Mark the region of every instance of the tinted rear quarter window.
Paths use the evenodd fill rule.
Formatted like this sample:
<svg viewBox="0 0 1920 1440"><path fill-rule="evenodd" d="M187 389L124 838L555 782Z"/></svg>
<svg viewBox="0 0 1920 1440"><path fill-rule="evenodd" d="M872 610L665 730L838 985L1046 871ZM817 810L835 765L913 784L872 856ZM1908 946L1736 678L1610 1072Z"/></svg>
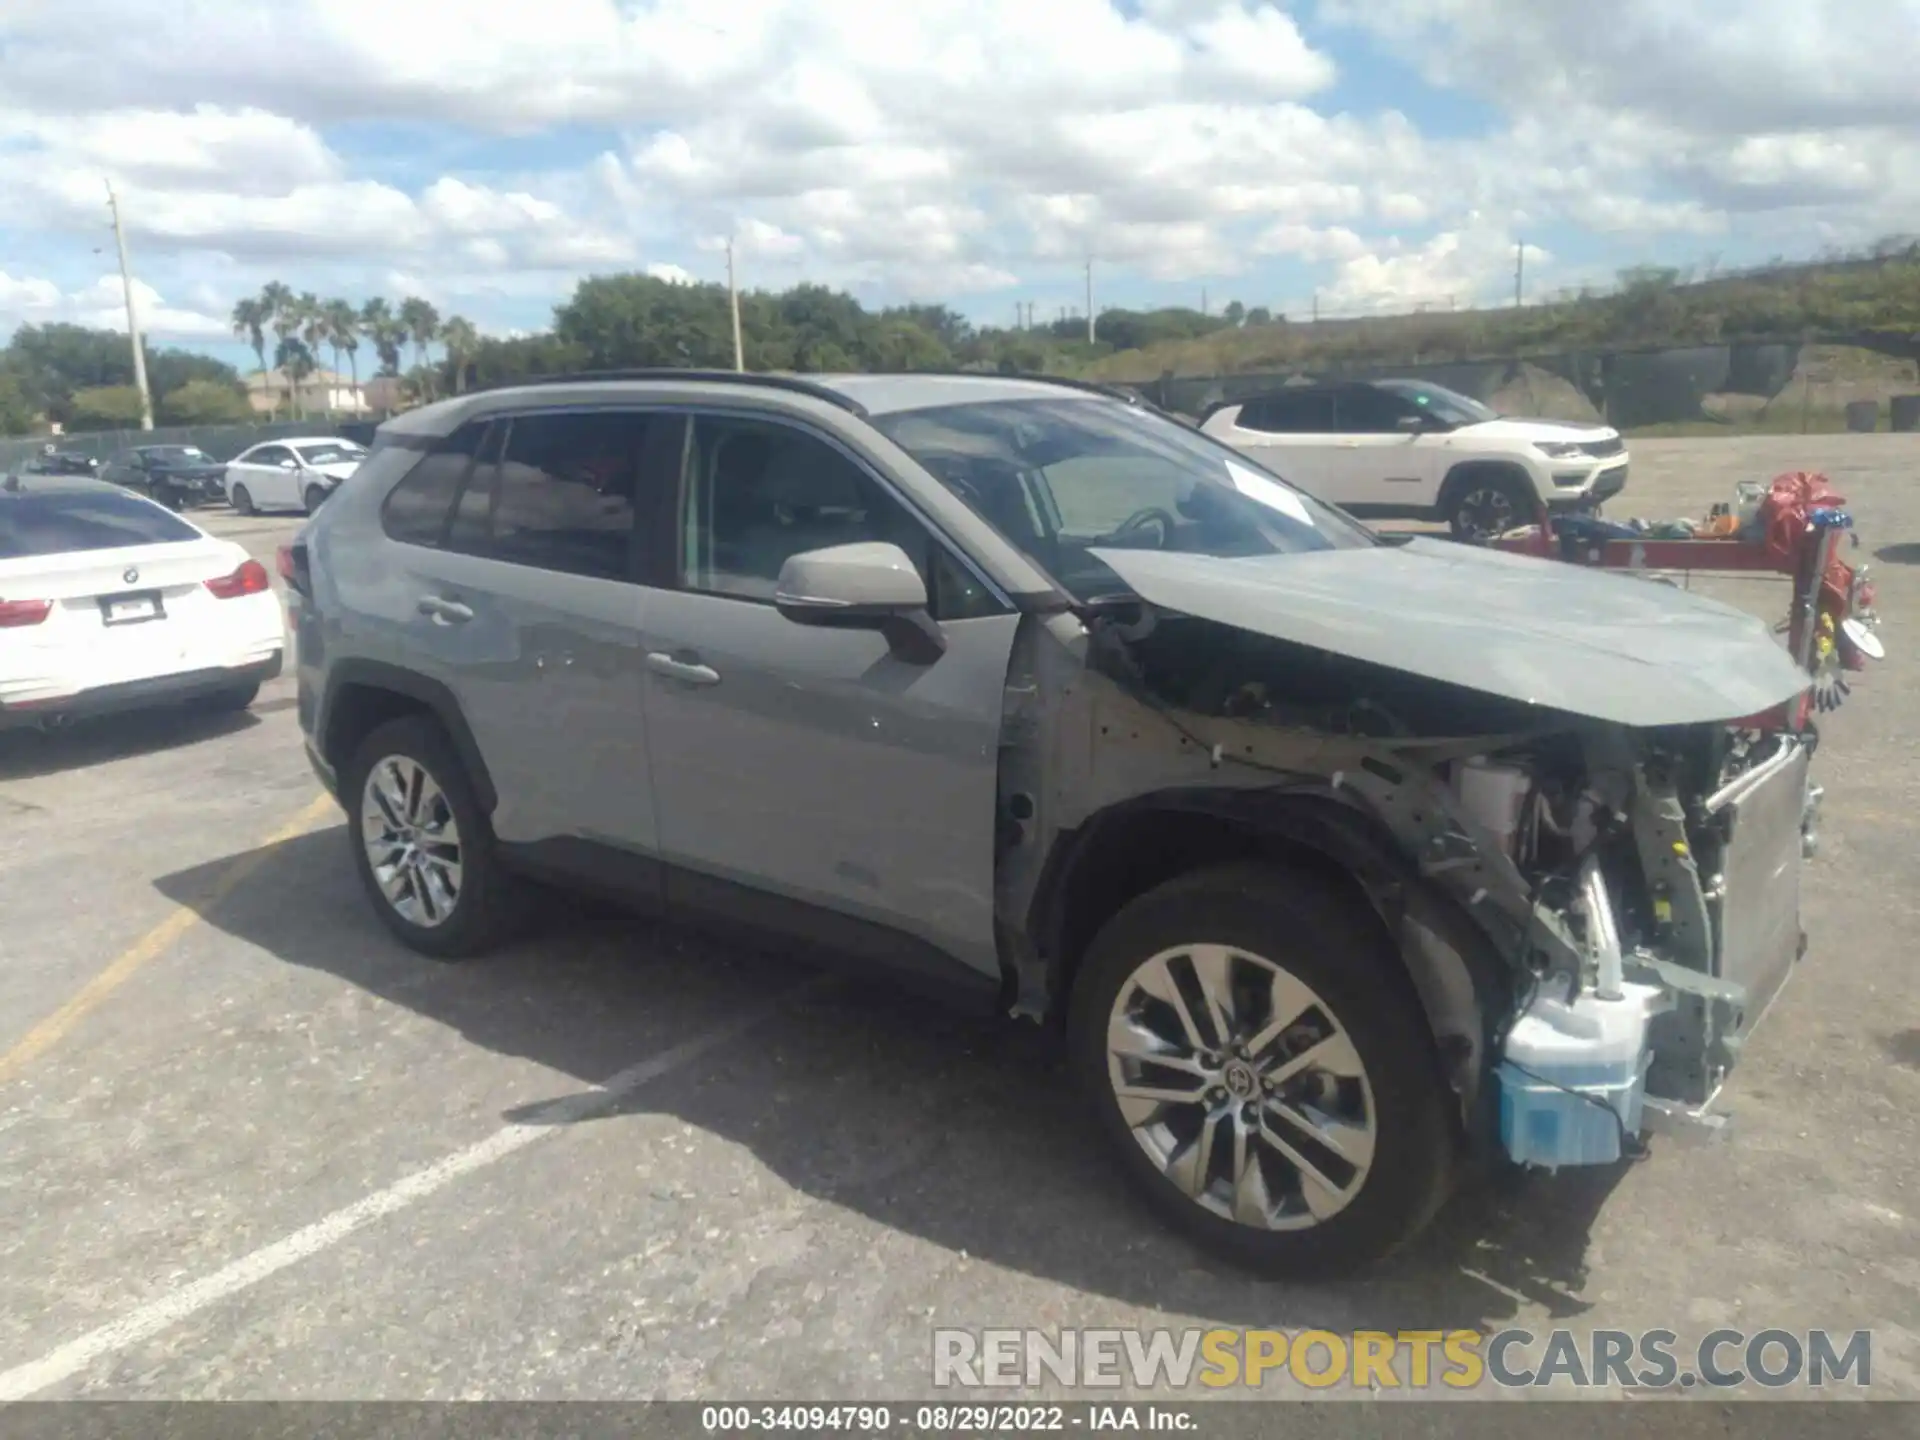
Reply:
<svg viewBox="0 0 1920 1440"><path fill-rule="evenodd" d="M427 452L395 444L377 446L356 473L356 484L377 488L398 478L382 507L383 528L388 537L401 543L429 546L442 545L459 488L472 465L484 428L480 423L464 426Z"/></svg>
<svg viewBox="0 0 1920 1440"><path fill-rule="evenodd" d="M118 492L47 492L0 496L0 561L135 546L169 544L200 539L199 532L161 507L136 496Z"/></svg>

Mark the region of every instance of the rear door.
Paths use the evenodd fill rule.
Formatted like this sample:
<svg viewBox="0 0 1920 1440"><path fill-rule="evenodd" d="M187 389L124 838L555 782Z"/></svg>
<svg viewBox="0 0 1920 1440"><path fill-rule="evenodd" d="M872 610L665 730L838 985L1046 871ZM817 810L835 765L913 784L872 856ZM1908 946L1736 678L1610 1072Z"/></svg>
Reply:
<svg viewBox="0 0 1920 1440"><path fill-rule="evenodd" d="M1244 402L1228 435L1222 437L1270 470L1315 496L1337 503L1344 497L1333 491L1342 474L1336 454L1338 444L1331 393L1322 387L1292 387Z"/></svg>
<svg viewBox="0 0 1920 1440"><path fill-rule="evenodd" d="M636 497L652 419L642 410L532 411L467 428L402 479L386 503L385 524L406 563L412 647L431 658L460 703L499 795L492 823L500 839L563 868L604 867L657 885L656 834L643 709L640 637L644 593L637 583Z"/></svg>
<svg viewBox="0 0 1920 1440"><path fill-rule="evenodd" d="M278 468L279 459L291 459L291 452L281 445L263 444L243 452L227 467L226 486L230 499L235 486L244 486L255 507L271 508L287 503L280 493L283 473Z"/></svg>
<svg viewBox="0 0 1920 1440"><path fill-rule="evenodd" d="M645 623L646 705L669 903L710 913L749 913L791 929L832 922L820 935L838 948L939 979L998 980L992 897L998 751L1005 682L1018 616L876 471L836 439L795 422L713 410L694 414L685 453L671 587L649 595ZM803 626L784 619L772 599L784 560L802 551L865 540L899 543L920 568L949 648L930 665L904 660L874 631Z"/></svg>

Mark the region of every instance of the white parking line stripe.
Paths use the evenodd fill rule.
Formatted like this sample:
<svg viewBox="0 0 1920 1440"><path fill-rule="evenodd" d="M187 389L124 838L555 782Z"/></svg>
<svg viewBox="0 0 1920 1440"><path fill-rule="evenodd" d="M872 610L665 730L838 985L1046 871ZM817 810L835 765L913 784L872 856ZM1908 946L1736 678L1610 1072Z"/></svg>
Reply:
<svg viewBox="0 0 1920 1440"><path fill-rule="evenodd" d="M23 1365L0 1372L0 1403L21 1400L71 1377L100 1358L141 1343L178 1322L336 1244L367 1225L425 1199L459 1179L507 1157L573 1122L599 1113L645 1084L687 1065L760 1024L802 992L819 987L811 981L726 1023L615 1074L602 1085L541 1107L535 1120L513 1124L206 1276L186 1284L120 1318Z"/></svg>

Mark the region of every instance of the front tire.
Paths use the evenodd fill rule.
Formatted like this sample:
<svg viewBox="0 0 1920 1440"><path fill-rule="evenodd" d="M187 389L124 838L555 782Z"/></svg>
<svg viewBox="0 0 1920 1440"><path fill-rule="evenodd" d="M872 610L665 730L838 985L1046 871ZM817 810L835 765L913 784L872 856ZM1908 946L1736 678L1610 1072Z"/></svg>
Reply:
<svg viewBox="0 0 1920 1440"><path fill-rule="evenodd" d="M1456 1148L1454 1123L1430 1033L1406 973L1374 917L1320 883L1269 864L1234 864L1178 877L1125 905L1095 936L1074 987L1069 1020L1071 1063L1128 1178L1165 1220L1204 1247L1258 1274L1292 1277L1345 1274L1384 1258L1422 1229L1444 1201Z"/></svg>
<svg viewBox="0 0 1920 1440"><path fill-rule="evenodd" d="M310 516L316 513L327 498L328 492L322 487L318 485L309 485L304 493L303 500L306 513Z"/></svg>
<svg viewBox="0 0 1920 1440"><path fill-rule="evenodd" d="M1532 522L1540 506L1539 498L1530 482L1517 475L1497 470L1482 474L1473 474L1457 482L1446 515L1453 539L1468 543L1485 544L1508 530Z"/></svg>
<svg viewBox="0 0 1920 1440"><path fill-rule="evenodd" d="M230 493L230 503L237 514L243 516L254 516L257 512L252 498L245 484L236 483Z"/></svg>
<svg viewBox="0 0 1920 1440"><path fill-rule="evenodd" d="M410 714L381 725L365 738L346 767L341 791L349 816L348 832L356 868L382 921L408 947L436 959L453 960L479 955L510 938L523 913L523 889L500 865L493 833L456 752L437 723L427 716Z"/></svg>

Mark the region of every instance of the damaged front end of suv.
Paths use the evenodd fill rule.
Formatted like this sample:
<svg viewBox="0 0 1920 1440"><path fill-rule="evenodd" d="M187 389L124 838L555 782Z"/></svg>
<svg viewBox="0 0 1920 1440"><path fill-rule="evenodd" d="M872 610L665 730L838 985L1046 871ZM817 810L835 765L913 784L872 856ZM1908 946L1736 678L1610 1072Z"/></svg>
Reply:
<svg viewBox="0 0 1920 1440"><path fill-rule="evenodd" d="M1416 1204L1371 1222L1346 1216L1388 1142L1387 1082L1360 1063L1329 1068L1312 1091L1288 1092L1325 1028L1288 1049L1286 1002L1252 996L1230 940L1212 988L1197 961L1172 960L1160 985L1079 986L1074 966L1130 923L1124 910L1096 936L1074 922L1106 885L1132 893L1211 848L1220 864L1258 857L1261 875L1291 877L1307 922L1331 899L1364 907L1405 971L1459 1138L1471 1150L1545 1168L1613 1162L1653 1129L1710 1137L1725 1123L1714 1104L1746 1038L1804 950L1798 894L1818 796L1807 775L1816 736L1804 726L1805 679L1759 620L1666 587L1417 539L1405 546L1245 560L1115 551L1101 554L1131 593L1058 620L1023 652L1011 686L1002 789L1018 801L1002 861L1002 913L1030 916L1017 966L1023 1008L1039 1014L1099 992L1085 1045L1104 1044L1120 1128L1234 1250L1239 1231L1278 1231L1277 1243L1319 1235L1325 1254L1303 1265L1301 1244L1239 1244L1241 1259L1289 1271L1345 1265L1391 1248L1431 1212ZM1282 967L1341 985L1336 925ZM1369 970L1354 1007L1391 995L1395 981ZM1263 1170L1263 1144L1285 1159Z"/></svg>

